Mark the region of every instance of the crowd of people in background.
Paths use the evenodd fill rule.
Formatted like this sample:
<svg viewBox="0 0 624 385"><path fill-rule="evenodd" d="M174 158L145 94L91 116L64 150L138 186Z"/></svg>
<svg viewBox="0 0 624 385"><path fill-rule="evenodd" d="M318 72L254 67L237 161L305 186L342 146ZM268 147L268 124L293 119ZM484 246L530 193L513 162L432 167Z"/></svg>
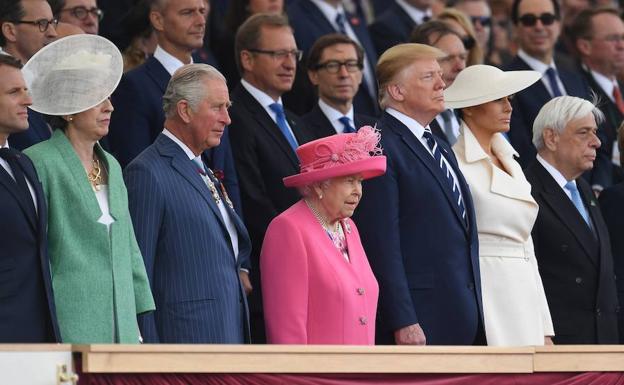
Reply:
<svg viewBox="0 0 624 385"><path fill-rule="evenodd" d="M129 343L211 343L477 345L624 344L624 174L621 155L624 151L624 24L620 4L609 0L0 0L0 342Z"/></svg>

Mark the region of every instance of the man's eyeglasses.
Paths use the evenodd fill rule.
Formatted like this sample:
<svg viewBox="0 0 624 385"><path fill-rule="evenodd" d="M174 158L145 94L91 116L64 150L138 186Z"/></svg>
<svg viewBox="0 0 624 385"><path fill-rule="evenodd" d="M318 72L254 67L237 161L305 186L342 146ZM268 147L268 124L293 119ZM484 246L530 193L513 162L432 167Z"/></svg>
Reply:
<svg viewBox="0 0 624 385"><path fill-rule="evenodd" d="M470 50L474 48L476 44L476 40L472 37L468 35L469 36L466 36L461 39L464 46L466 50Z"/></svg>
<svg viewBox="0 0 624 385"><path fill-rule="evenodd" d="M55 29L58 26L59 20L55 18L49 20L45 19L40 19L35 21L23 20L15 21L12 23L19 24L28 24L37 26L40 32L42 32L42 33L47 31L50 25L53 25Z"/></svg>
<svg viewBox="0 0 624 385"><path fill-rule="evenodd" d="M101 21L105 13L100 9L95 7L88 9L83 6L77 6L72 8L62 9L61 12L68 12L72 15L78 19L83 20L87 18L88 14L92 14L95 17L100 21Z"/></svg>
<svg viewBox="0 0 624 385"><path fill-rule="evenodd" d="M531 27L536 25L538 20L541 20L542 25L547 26L552 25L555 21L559 19L558 16L551 13L543 13L538 16L534 14L523 14L518 20L521 24L526 27Z"/></svg>
<svg viewBox="0 0 624 385"><path fill-rule="evenodd" d="M253 53L264 54L269 56L276 60L282 60L288 57L292 56L296 61L300 61L303 55L303 51L299 50L270 50L252 49L247 50Z"/></svg>
<svg viewBox="0 0 624 385"><path fill-rule="evenodd" d="M344 65L346 71L351 73L359 71L363 69L363 63L356 60L349 60L342 62L333 60L322 63L315 66L315 70L321 69L325 69L329 73L335 74L339 72Z"/></svg>
<svg viewBox="0 0 624 385"><path fill-rule="evenodd" d="M473 25L477 25L476 24L478 21L480 25L484 27L487 27L491 25L491 17L487 16L471 16L470 18Z"/></svg>

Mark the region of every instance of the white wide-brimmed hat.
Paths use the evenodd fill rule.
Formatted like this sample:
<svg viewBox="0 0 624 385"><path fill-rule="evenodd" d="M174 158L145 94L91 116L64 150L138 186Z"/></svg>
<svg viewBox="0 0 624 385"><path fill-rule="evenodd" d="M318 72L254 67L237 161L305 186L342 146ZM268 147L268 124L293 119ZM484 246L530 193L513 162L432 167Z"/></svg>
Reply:
<svg viewBox="0 0 624 385"><path fill-rule="evenodd" d="M80 34L62 38L46 46L36 53L25 65L22 70L31 94L33 102L30 108L38 112L50 115L68 115L82 112L98 105L111 95L119 83L123 72L123 59L117 47L107 39L96 35Z"/></svg>
<svg viewBox="0 0 624 385"><path fill-rule="evenodd" d="M447 108L462 108L479 105L511 95L528 87L540 79L543 75L535 71L503 71L493 66L485 65L473 65L467 67L458 74L453 84L444 91L445 104Z"/></svg>

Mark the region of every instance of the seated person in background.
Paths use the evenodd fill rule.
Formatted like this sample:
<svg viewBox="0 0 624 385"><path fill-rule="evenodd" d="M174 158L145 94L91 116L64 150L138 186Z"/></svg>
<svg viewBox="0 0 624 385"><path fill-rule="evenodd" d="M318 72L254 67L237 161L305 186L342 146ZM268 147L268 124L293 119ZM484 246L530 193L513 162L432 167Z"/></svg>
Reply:
<svg viewBox="0 0 624 385"><path fill-rule="evenodd" d="M357 93L362 81L363 56L364 52L358 44L347 36L340 34L329 34L319 38L311 48L308 59L308 77L317 90L319 98L318 102L311 111L302 117L307 128L314 133L315 137L319 138L339 133L354 133L357 127L375 124L375 119L365 115L354 113L353 98Z"/></svg>
<svg viewBox="0 0 624 385"><path fill-rule="evenodd" d="M602 113L591 101L571 96L553 98L542 107L533 124L533 142L538 152L537 157L524 172L532 187L532 194L539 206L539 213L532 232L536 255L555 330L554 343L559 344L618 344L617 314L618 304L612 254L608 231L591 188L581 175L592 168L600 142L597 136L597 126L604 118Z"/></svg>
<svg viewBox="0 0 624 385"><path fill-rule="evenodd" d="M484 50L477 44L476 35L474 28L469 18L462 12L456 9L450 8L446 8L435 18L443 22L460 35L465 48L469 52L466 61L466 66L477 64L483 64L484 60Z"/></svg>
<svg viewBox="0 0 624 385"><path fill-rule="evenodd" d="M502 134L508 131L512 110L509 99L510 95L523 89L538 81L541 75L534 71L516 71L504 72L492 66L476 65L467 68L459 74L452 86L445 90L446 105L460 109L462 117L462 134L453 148L460 168L469 185L475 208L479 241L479 254L485 330L488 346L518 346L551 344L554 333L549 310L535 256L531 233L539 208L531 194L531 186L527 181L520 166L512 157L517 154Z"/></svg>
<svg viewBox="0 0 624 385"><path fill-rule="evenodd" d="M304 198L276 217L268 227L262 248L260 262L267 339L267 343L296 344L352 344L373 345L375 341L375 320L379 287L370 267L354 222L350 219L362 195L362 180L383 174L386 167L386 160L378 146L379 135L368 125L355 133L334 135L307 143L296 149L301 163L301 173L283 179L286 186L299 188Z"/></svg>
<svg viewBox="0 0 624 385"><path fill-rule="evenodd" d="M154 310L154 303L141 254L137 244L128 208L127 193L119 164L113 157L102 149L98 142L108 131L108 126L113 109L109 97L122 76L122 55L111 42L99 36L82 34L68 37L42 49L34 60L29 61L24 70L34 74L31 88L33 99L32 109L54 117L51 124L55 129L51 138L26 150L33 161L44 189L49 209L48 232L52 278L61 337L67 343L140 343L137 315Z"/></svg>

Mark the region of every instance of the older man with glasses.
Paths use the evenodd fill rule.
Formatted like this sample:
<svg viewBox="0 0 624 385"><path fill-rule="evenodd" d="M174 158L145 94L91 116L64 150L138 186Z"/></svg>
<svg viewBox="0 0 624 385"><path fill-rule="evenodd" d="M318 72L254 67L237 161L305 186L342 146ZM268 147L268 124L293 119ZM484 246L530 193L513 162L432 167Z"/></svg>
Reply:
<svg viewBox="0 0 624 385"><path fill-rule="evenodd" d="M0 45L4 52L25 63L42 48L57 38L56 28L58 21L53 15L50 5L44 0L0 0ZM21 150L51 137L51 130L44 120L42 115L29 109L28 112L29 130L12 135L9 140L12 147Z"/></svg>
<svg viewBox="0 0 624 385"><path fill-rule="evenodd" d="M99 30L99 23L102 19L104 15L103 11L97 7L96 0L60 0L60 11L58 15L60 21L66 23L75 25L82 29L85 33L92 34L98 34Z"/></svg>

